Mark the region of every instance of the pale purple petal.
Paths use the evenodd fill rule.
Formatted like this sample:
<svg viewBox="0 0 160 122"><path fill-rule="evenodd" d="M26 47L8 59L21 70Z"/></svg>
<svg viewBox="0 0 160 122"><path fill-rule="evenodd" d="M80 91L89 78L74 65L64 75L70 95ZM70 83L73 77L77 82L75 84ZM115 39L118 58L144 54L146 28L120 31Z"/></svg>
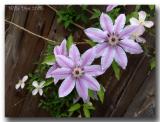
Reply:
<svg viewBox="0 0 160 122"><path fill-rule="evenodd" d="M43 90L41 89L38 90L40 96L44 95L43 94Z"/></svg>
<svg viewBox="0 0 160 122"><path fill-rule="evenodd" d="M79 78L76 82L76 89L78 93L78 95L82 98L83 98L84 101L87 100L88 96L88 89L85 83L86 82L80 79Z"/></svg>
<svg viewBox="0 0 160 122"><path fill-rule="evenodd" d="M104 42L107 36L107 32L105 32L97 28L87 28L89 29L85 29L84 31L87 36L92 40L99 43L102 42Z"/></svg>
<svg viewBox="0 0 160 122"><path fill-rule="evenodd" d="M143 26L139 26L135 32L132 34L138 36L144 35L142 34L145 32L145 28Z"/></svg>
<svg viewBox="0 0 160 122"><path fill-rule="evenodd" d="M131 36L131 34L132 34L136 31L139 26L134 25L131 25L127 26L120 32L120 36L121 38L125 38Z"/></svg>
<svg viewBox="0 0 160 122"><path fill-rule="evenodd" d="M139 21L144 21L146 18L146 12L142 11L140 11L139 13L138 11L139 17Z"/></svg>
<svg viewBox="0 0 160 122"><path fill-rule="evenodd" d="M143 51L140 45L134 41L130 39L123 39L125 40L121 40L119 45L127 52L131 54L139 54L143 52Z"/></svg>
<svg viewBox="0 0 160 122"><path fill-rule="evenodd" d="M59 46L55 46L54 49L54 55L60 55L61 53Z"/></svg>
<svg viewBox="0 0 160 122"><path fill-rule="evenodd" d="M106 12L110 12L111 11L116 7L119 5L108 5L106 9Z"/></svg>
<svg viewBox="0 0 160 122"><path fill-rule="evenodd" d="M67 55L67 50L66 43L66 39L64 39L59 47L61 52L61 55Z"/></svg>
<svg viewBox="0 0 160 122"><path fill-rule="evenodd" d="M52 72L52 77L56 78L54 79L60 79L58 80L63 79L64 79L70 75L71 73L71 69L67 68L63 68L65 67L61 68L58 68Z"/></svg>
<svg viewBox="0 0 160 122"><path fill-rule="evenodd" d="M73 44L70 48L69 52L69 56L72 60L72 62L73 60L76 65L80 60L80 53L76 45Z"/></svg>
<svg viewBox="0 0 160 122"><path fill-rule="evenodd" d="M22 82L26 82L28 79L28 75L25 75L24 77L23 75Z"/></svg>
<svg viewBox="0 0 160 122"><path fill-rule="evenodd" d="M102 44L98 44L94 47L96 51L96 58L97 58L103 55L105 49L107 48L108 44L106 43L100 43Z"/></svg>
<svg viewBox="0 0 160 122"><path fill-rule="evenodd" d="M133 25L139 25L140 23L138 19L137 21L137 19L132 17L130 20L130 24Z"/></svg>
<svg viewBox="0 0 160 122"><path fill-rule="evenodd" d="M89 49L85 52L82 54L81 59L81 65L82 67L86 65L90 65L94 60L96 55L95 52L95 48L91 48Z"/></svg>
<svg viewBox="0 0 160 122"><path fill-rule="evenodd" d="M117 63L124 69L126 68L128 60L126 54L122 48L118 46L115 48L115 57L114 58Z"/></svg>
<svg viewBox="0 0 160 122"><path fill-rule="evenodd" d="M106 14L102 13L100 17L100 24L103 30L108 31L110 33L112 33L113 29L113 23L111 18Z"/></svg>
<svg viewBox="0 0 160 122"><path fill-rule="evenodd" d="M85 74L93 76L98 76L102 74L103 74L102 70L100 65L92 65L88 66L84 66L84 70Z"/></svg>
<svg viewBox="0 0 160 122"><path fill-rule="evenodd" d="M145 39L141 37L138 37L137 36L136 41L140 43L145 43L147 41Z"/></svg>
<svg viewBox="0 0 160 122"><path fill-rule="evenodd" d="M58 69L58 66L55 62L49 69L46 75L46 78L48 78L52 77L52 73L57 67Z"/></svg>
<svg viewBox="0 0 160 122"><path fill-rule="evenodd" d="M88 88L95 91L99 91L100 89L100 85L96 79L89 75L85 75L81 78L81 82L85 82Z"/></svg>
<svg viewBox="0 0 160 122"><path fill-rule="evenodd" d="M102 56L101 61L102 70L104 71L107 70L112 63L113 59L115 55L115 51L114 47L112 47L108 46Z"/></svg>
<svg viewBox="0 0 160 122"><path fill-rule="evenodd" d="M59 89L59 93L58 91L59 95L59 97L63 97L66 96L71 93L71 92L75 86L75 82L77 82L71 77L73 76L70 76L66 78L62 83Z"/></svg>
<svg viewBox="0 0 160 122"><path fill-rule="evenodd" d="M38 93L38 89L34 89L32 92L32 95L36 95Z"/></svg>
<svg viewBox="0 0 160 122"><path fill-rule="evenodd" d="M145 21L144 24L145 27L150 28L155 24L151 21Z"/></svg>
<svg viewBox="0 0 160 122"><path fill-rule="evenodd" d="M74 66L74 62L70 59L65 56L61 55L57 55L56 58L56 60L59 66L63 67L72 68Z"/></svg>
<svg viewBox="0 0 160 122"><path fill-rule="evenodd" d="M126 21L126 17L125 14L120 14L115 21L114 29L115 33L117 33L121 32L124 27Z"/></svg>

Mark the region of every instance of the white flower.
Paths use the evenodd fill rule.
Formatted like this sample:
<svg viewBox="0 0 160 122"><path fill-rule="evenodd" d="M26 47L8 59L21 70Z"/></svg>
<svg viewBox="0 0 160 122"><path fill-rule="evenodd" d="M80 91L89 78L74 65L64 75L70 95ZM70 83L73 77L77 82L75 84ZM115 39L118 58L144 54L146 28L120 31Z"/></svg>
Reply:
<svg viewBox="0 0 160 122"><path fill-rule="evenodd" d="M139 26L137 29L137 31L133 32L131 36L131 39L137 41L135 42L144 43L147 41L142 37L141 37L145 31L144 27L143 26Z"/></svg>
<svg viewBox="0 0 160 122"><path fill-rule="evenodd" d="M38 92L41 97L43 93L42 87L43 89L45 82L46 81L43 81L38 84L38 82L37 81L33 81L32 86L36 87L35 88L32 92L32 95L36 95Z"/></svg>
<svg viewBox="0 0 160 122"><path fill-rule="evenodd" d="M27 82L28 76L26 75L24 76L23 77L23 78L19 80L19 81L15 86L16 89L19 89L20 86L22 90L23 89L25 85L26 80Z"/></svg>
<svg viewBox="0 0 160 122"><path fill-rule="evenodd" d="M132 25L141 25L148 28L150 28L155 24L151 21L145 21L146 17L146 12L142 11L140 11L139 13L138 11L139 19L139 20L133 17L130 19L131 26Z"/></svg>

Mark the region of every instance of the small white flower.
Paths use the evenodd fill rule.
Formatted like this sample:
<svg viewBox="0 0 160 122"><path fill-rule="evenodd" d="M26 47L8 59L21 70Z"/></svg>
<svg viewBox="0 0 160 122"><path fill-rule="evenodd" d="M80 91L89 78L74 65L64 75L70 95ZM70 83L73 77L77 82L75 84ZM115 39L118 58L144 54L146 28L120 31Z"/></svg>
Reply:
<svg viewBox="0 0 160 122"><path fill-rule="evenodd" d="M32 95L36 95L38 92L41 97L43 93L42 87L43 89L45 82L46 81L43 81L39 83L37 81L33 81L32 86L36 87L35 88L32 92Z"/></svg>
<svg viewBox="0 0 160 122"><path fill-rule="evenodd" d="M139 19L139 20L133 17L130 19L131 26L132 25L141 25L148 28L150 28L155 24L151 21L145 21L146 17L146 12L142 11L140 11L139 13L138 11Z"/></svg>
<svg viewBox="0 0 160 122"><path fill-rule="evenodd" d="M23 78L19 80L19 81L15 86L16 89L19 89L20 86L22 90L23 89L25 85L26 80L27 82L28 76L26 75L24 76L23 77Z"/></svg>
<svg viewBox="0 0 160 122"><path fill-rule="evenodd" d="M143 26L139 26L136 31L132 33L131 38L131 39L137 41L135 42L144 43L147 41L142 37L141 37L145 31L144 27Z"/></svg>

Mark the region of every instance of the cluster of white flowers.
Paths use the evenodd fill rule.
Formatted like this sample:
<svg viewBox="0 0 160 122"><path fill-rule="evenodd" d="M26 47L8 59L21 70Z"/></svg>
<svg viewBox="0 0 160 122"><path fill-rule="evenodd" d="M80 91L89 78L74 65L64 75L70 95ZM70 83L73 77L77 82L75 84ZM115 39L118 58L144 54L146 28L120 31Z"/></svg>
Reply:
<svg viewBox="0 0 160 122"><path fill-rule="evenodd" d="M41 97L43 93L43 89L45 82L46 81L41 81L39 84L37 81L33 81L32 86L36 88L32 91L32 95L36 95L38 92ZM15 86L16 89L20 89L19 88L23 89L25 87L25 83L28 79L28 76L26 75L24 76L23 77L23 78L19 80L17 84Z"/></svg>

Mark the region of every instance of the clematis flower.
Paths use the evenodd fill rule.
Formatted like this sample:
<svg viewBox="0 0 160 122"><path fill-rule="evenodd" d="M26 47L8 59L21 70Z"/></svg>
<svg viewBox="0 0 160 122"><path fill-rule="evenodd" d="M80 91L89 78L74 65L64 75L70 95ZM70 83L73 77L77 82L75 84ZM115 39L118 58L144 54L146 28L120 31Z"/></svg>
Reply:
<svg viewBox="0 0 160 122"><path fill-rule="evenodd" d="M38 92L41 97L43 93L42 87L43 89L45 82L46 81L43 81L39 83L36 81L35 80L32 84L32 86L36 87L35 88L32 92L32 95L36 95Z"/></svg>
<svg viewBox="0 0 160 122"><path fill-rule="evenodd" d="M150 28L155 24L151 21L145 21L146 17L146 12L142 11L141 10L138 14L139 16L139 20L133 17L130 19L130 23L133 25L139 25L149 28Z"/></svg>
<svg viewBox="0 0 160 122"><path fill-rule="evenodd" d="M137 32L136 30L133 34L132 32L131 39L137 41L135 42L144 43L147 41L142 37L141 37L145 31L144 27L140 26L137 28Z"/></svg>
<svg viewBox="0 0 160 122"><path fill-rule="evenodd" d="M21 86L21 89L23 89L25 85L25 83L28 79L28 76L26 75L24 76L23 77L23 78L19 80L19 81L15 86L16 89L19 89Z"/></svg>
<svg viewBox="0 0 160 122"><path fill-rule="evenodd" d="M52 72L52 76L55 78L61 79L65 79L62 83L59 89L59 97L64 97L71 93L75 86L79 96L85 101L88 99L88 89L95 90L93 91L98 91L100 90L100 86L98 82L94 77L95 77L102 74L103 73L101 69L100 65L92 65L90 64L94 61L95 55L95 50L96 49L92 48L88 50L80 56L80 53L76 45L72 45L69 51L69 57L67 57L63 55L56 55L56 59L59 66L60 64L61 68L58 68Z"/></svg>
<svg viewBox="0 0 160 122"><path fill-rule="evenodd" d="M55 56L58 55L62 55L67 56L68 55L66 45L66 39L64 39L61 44L62 45L58 46L55 47L53 52ZM46 76L46 78L51 78L52 76L52 72L56 69L60 67L57 63L56 61L50 68L47 73ZM56 84L59 80L60 79L54 79L54 83Z"/></svg>
<svg viewBox="0 0 160 122"><path fill-rule="evenodd" d="M111 11L116 7L119 5L108 5L106 8L106 12L110 12Z"/></svg>
<svg viewBox="0 0 160 122"><path fill-rule="evenodd" d="M100 17L100 24L103 30L96 28L94 28L92 27L85 30L84 29L85 33L89 38L98 43L94 48L96 48L96 52L97 58L101 56L102 56L101 60L101 64L102 68L104 71L111 65L113 60L114 60L124 69L126 68L128 60L125 52L127 52L131 54L139 54L143 52L143 51L140 45L130 38L131 34L136 31L136 30L138 26L135 26L129 25L125 27L126 17L124 14L121 14L116 18L114 26L112 20L107 14L102 13Z"/></svg>

